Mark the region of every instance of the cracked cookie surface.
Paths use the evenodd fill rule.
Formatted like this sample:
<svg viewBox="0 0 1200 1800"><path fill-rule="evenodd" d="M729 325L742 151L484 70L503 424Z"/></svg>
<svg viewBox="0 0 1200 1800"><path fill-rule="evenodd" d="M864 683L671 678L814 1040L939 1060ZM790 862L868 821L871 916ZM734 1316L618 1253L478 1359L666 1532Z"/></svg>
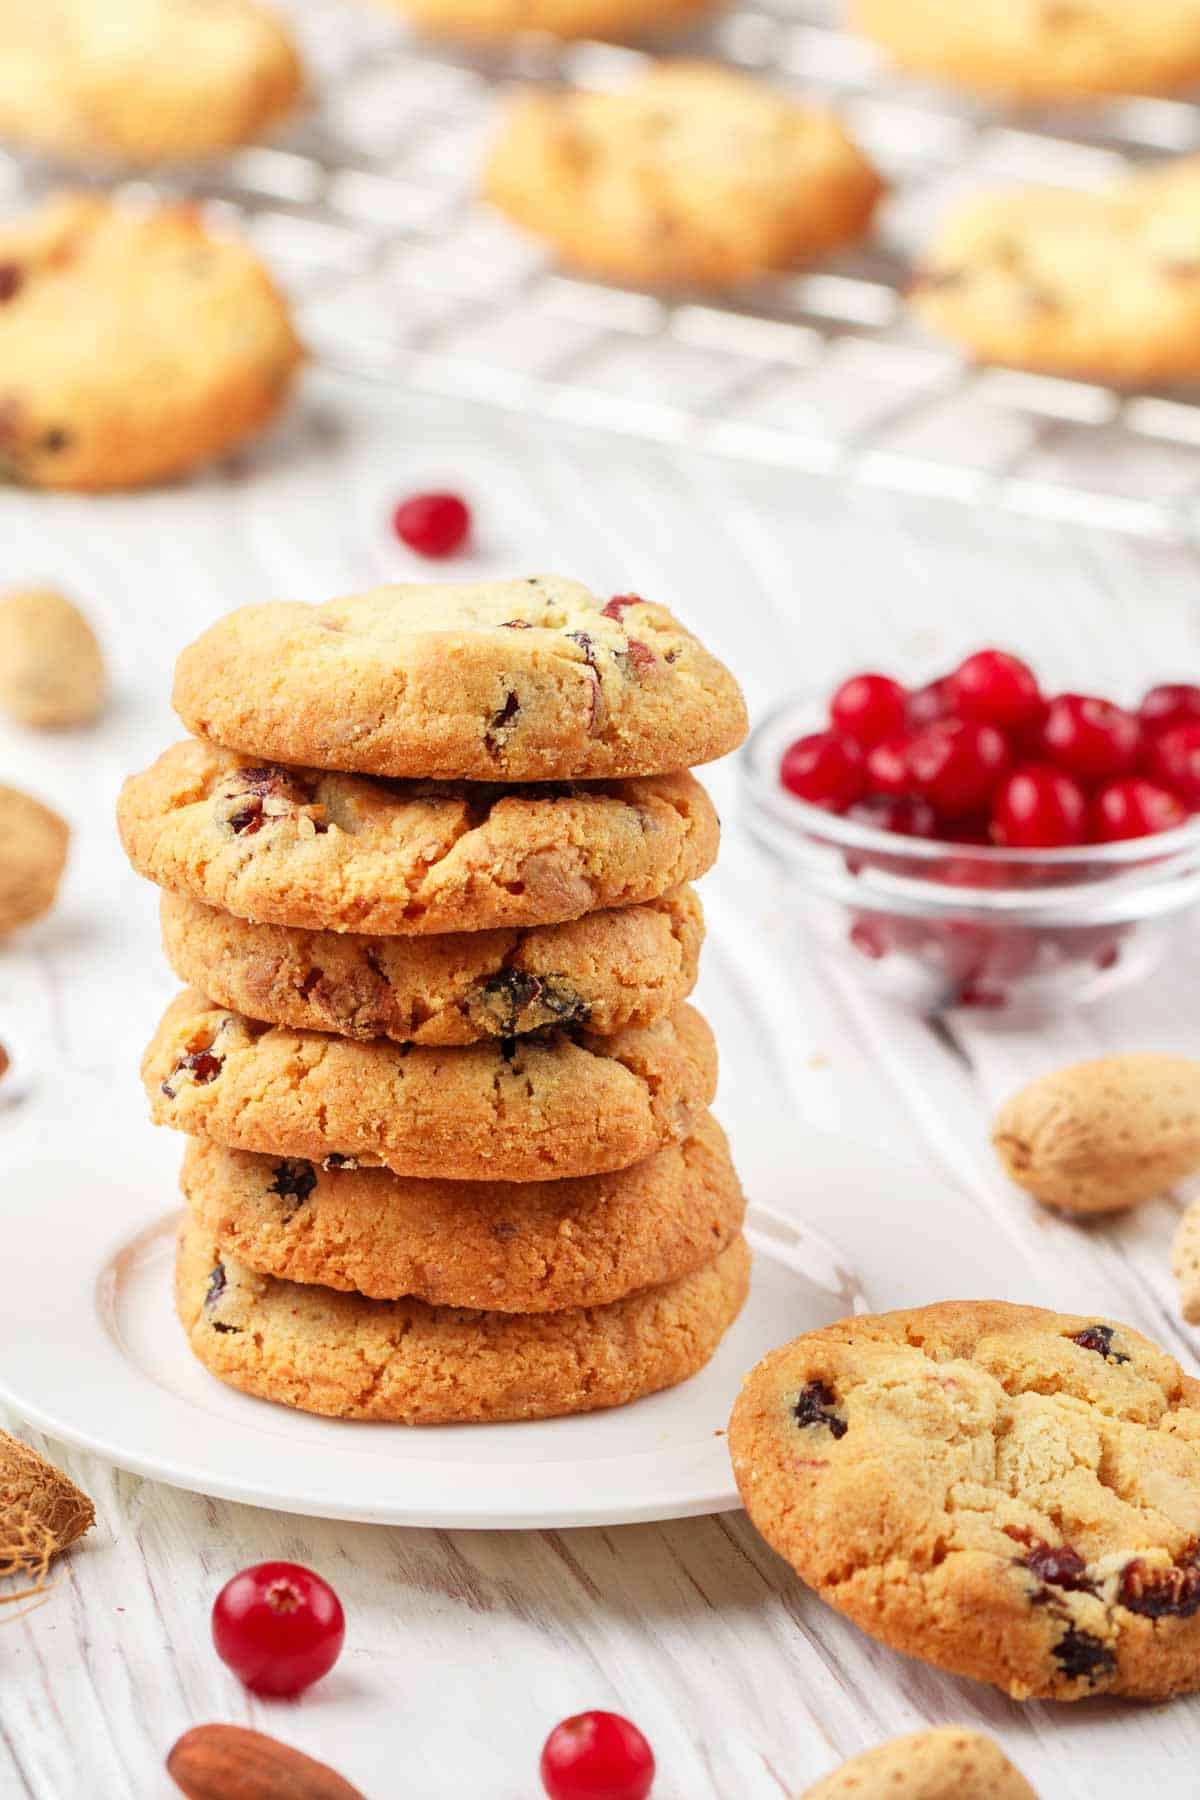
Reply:
<svg viewBox="0 0 1200 1800"><path fill-rule="evenodd" d="M1100 1693L1159 1700L1200 1686L1200 1386L1150 1341L1122 1324L996 1302L952 1302L911 1311L849 1319L799 1338L766 1358L747 1378L730 1423L730 1448L739 1489L756 1528L825 1599L875 1638L947 1670L993 1683L1014 1697L1073 1700Z"/></svg>
<svg viewBox="0 0 1200 1800"><path fill-rule="evenodd" d="M256 760L278 760L348 772L406 778L528 781L665 774L714 759L736 748L747 731L744 701L731 673L664 609L629 594L604 601L576 582L551 575L518 580L458 585L421 583L382 588L318 605L279 603L244 607L220 619L178 659L172 703L190 730Z"/></svg>
<svg viewBox="0 0 1200 1800"><path fill-rule="evenodd" d="M607 1305L526 1316L430 1306L416 1299L382 1301L274 1280L221 1257L217 1244L193 1222L184 1221L176 1267L176 1306L191 1348L211 1373L241 1390L290 1406L330 1416L421 1424L515 1420L580 1413L620 1405L687 1379L708 1361L743 1304L749 1286L749 1252L741 1236L708 1264L679 1280Z"/></svg>
<svg viewBox="0 0 1200 1800"><path fill-rule="evenodd" d="M695 890L686 888L659 901L589 914L568 923L520 930L467 932L423 938L373 937L254 924L180 895L164 893L161 909L164 951L176 974L220 1004L268 1022L365 1039L380 1036L407 1043L449 1047L556 1027L581 1025L597 1036L653 1023L675 1011L694 986L704 924Z"/></svg>
<svg viewBox="0 0 1200 1800"><path fill-rule="evenodd" d="M244 244L210 235L193 207L182 204L143 212L91 195L67 195L0 229L0 479L37 487L97 490L139 486L179 474L230 449L268 422L282 404L303 355L283 300L257 256Z"/></svg>
<svg viewBox="0 0 1200 1800"><path fill-rule="evenodd" d="M805 1791L799 1800L1038 1800L1035 1791L991 1738L957 1725L925 1730L892 1740L855 1757Z"/></svg>
<svg viewBox="0 0 1200 1800"><path fill-rule="evenodd" d="M1128 177L1101 193L1028 187L1008 188L973 195L960 203L942 224L914 280L909 303L925 325L959 343L982 360L1109 381L1137 383L1195 377L1200 366L1200 156L1170 162L1151 173Z"/></svg>
<svg viewBox="0 0 1200 1800"><path fill-rule="evenodd" d="M685 1004L669 1021L603 1038L567 1032L446 1049L410 1048L379 1039L364 1043L258 1024L187 989L168 1008L143 1060L142 1073L154 1121L240 1149L319 1161L335 1154L418 1177L527 1181L593 1174L627 1167L667 1144L687 1138L716 1091L716 1053L711 1032L699 1014Z"/></svg>
<svg viewBox="0 0 1200 1800"><path fill-rule="evenodd" d="M717 816L701 785L687 772L629 781L508 788L470 783L399 783L278 766L248 766L237 754L191 739L166 751L150 769L124 783L117 816L126 853L137 870L160 886L257 922L383 935L420 935L558 923L598 910L654 900L702 874L715 859L719 834Z"/></svg>
<svg viewBox="0 0 1200 1800"><path fill-rule="evenodd" d="M0 136L56 153L110 156L141 162L203 156L247 141L273 125L296 101L303 81L298 57L281 23L252 0L63 0L0 0Z"/></svg>
<svg viewBox="0 0 1200 1800"><path fill-rule="evenodd" d="M801 106L755 79L709 63L660 63L623 92L534 93L521 98L502 128L484 172L483 196L522 227L549 241L565 262L607 277L654 286L692 285L722 287L798 265L865 234L884 186L878 173L831 115Z"/></svg>
<svg viewBox="0 0 1200 1800"><path fill-rule="evenodd" d="M414 1296L431 1304L530 1314L607 1303L681 1277L713 1259L740 1231L745 1206L723 1134L710 1115L700 1115L694 1135L619 1173L521 1184L404 1179L385 1170L340 1166L233 1151L197 1138L187 1145L181 1183L198 1226L214 1237L222 1253L262 1274L383 1299Z"/></svg>

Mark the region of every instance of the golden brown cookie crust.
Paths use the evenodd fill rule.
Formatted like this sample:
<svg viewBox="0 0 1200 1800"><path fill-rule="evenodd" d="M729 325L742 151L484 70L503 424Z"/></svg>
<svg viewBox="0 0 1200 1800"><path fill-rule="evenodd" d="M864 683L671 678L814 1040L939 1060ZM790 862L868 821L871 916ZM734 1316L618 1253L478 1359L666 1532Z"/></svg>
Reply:
<svg viewBox="0 0 1200 1800"><path fill-rule="evenodd" d="M740 1236L714 1260L680 1280L608 1305L528 1316L429 1307L419 1300L381 1301L273 1280L222 1259L213 1239L185 1220L176 1267L176 1305L191 1348L210 1372L236 1388L292 1407L337 1417L422 1424L516 1420L580 1413L620 1405L690 1378L709 1360L743 1303L749 1286L749 1252Z"/></svg>
<svg viewBox="0 0 1200 1800"><path fill-rule="evenodd" d="M611 1303L633 1292L679 1279L718 1255L741 1230L744 1202L723 1133L710 1115L702 1115L690 1140L665 1148L628 1170L578 1179L517 1184L403 1179L381 1169L345 1168L233 1151L198 1138L188 1142L181 1182L197 1224L230 1257L260 1274L385 1299L413 1296L432 1304L529 1314Z"/></svg>
<svg viewBox="0 0 1200 1800"><path fill-rule="evenodd" d="M65 865L70 837L68 825L59 815L22 790L0 785L0 935L42 916L53 904Z"/></svg>
<svg viewBox="0 0 1200 1800"><path fill-rule="evenodd" d="M768 273L792 268L864 235L884 187L875 169L831 115L801 107L749 76L706 63L659 63L622 93L529 94L519 101L502 130L484 171L483 196L517 224L550 242L566 263L614 279L654 286L730 286Z"/></svg>
<svg viewBox="0 0 1200 1800"><path fill-rule="evenodd" d="M709 761L738 747L747 732L745 704L734 678L666 609L627 595L606 601L576 582L552 575L468 585L419 583L382 588L313 606L286 602L244 607L223 617L180 655L172 702L189 729L256 762L275 761L389 777L517 782L661 775Z"/></svg>
<svg viewBox="0 0 1200 1800"><path fill-rule="evenodd" d="M299 58L282 24L252 0L206 0L199 6L161 0L0 0L0 136L58 154L109 156L140 163L203 156L246 142L270 128L296 102L303 80Z"/></svg>
<svg viewBox="0 0 1200 1800"><path fill-rule="evenodd" d="M365 1044L281 1027L263 1027L186 989L168 1008L143 1060L142 1073L154 1121L240 1149L318 1161L335 1154L423 1179L532 1181L593 1174L630 1166L667 1144L685 1139L716 1092L716 1053L711 1032L699 1014L685 1005L672 1019L605 1038L559 1034L440 1050L399 1046L382 1039Z"/></svg>
<svg viewBox="0 0 1200 1800"><path fill-rule="evenodd" d="M220 1004L266 1022L364 1039L378 1037L431 1046L460 1045L566 1025L584 1026L595 1036L652 1024L674 1012L694 987L704 925L696 891L685 888L656 902L594 913L561 925L416 938L378 938L253 924L178 894L164 893L161 908L164 952L176 975Z"/></svg>
<svg viewBox="0 0 1200 1800"><path fill-rule="evenodd" d="M1038 1800L1034 1790L992 1739L964 1727L950 1726L925 1730L890 1741L853 1758L805 1791L799 1800Z"/></svg>
<svg viewBox="0 0 1200 1800"><path fill-rule="evenodd" d="M126 853L137 870L161 886L258 922L382 935L417 935L558 923L597 910L654 900L702 874L715 859L720 825L701 785L688 772L625 782L507 789L467 783L404 785L302 769L248 767L242 757L196 740L187 740L164 753L150 769L124 783L117 816Z"/></svg>
<svg viewBox="0 0 1200 1800"><path fill-rule="evenodd" d="M532 33L562 39L591 38L622 42L634 41L679 27L711 11L712 0L382 0L386 4L404 12L422 30L436 36L483 43Z"/></svg>
<svg viewBox="0 0 1200 1800"><path fill-rule="evenodd" d="M193 206L179 205L142 213L93 195L69 195L0 230L0 478L31 486L91 490L134 487L169 478L223 453L266 424L280 407L303 356L283 299L249 247L208 233Z"/></svg>
<svg viewBox="0 0 1200 1800"><path fill-rule="evenodd" d="M1015 1698L1076 1699L1099 1693L1160 1700L1200 1685L1200 1386L1151 1342L1122 1324L995 1302L961 1302L842 1321L775 1351L748 1377L730 1420L730 1448L739 1489L756 1527L823 1598L880 1641L953 1672L992 1682Z"/></svg>

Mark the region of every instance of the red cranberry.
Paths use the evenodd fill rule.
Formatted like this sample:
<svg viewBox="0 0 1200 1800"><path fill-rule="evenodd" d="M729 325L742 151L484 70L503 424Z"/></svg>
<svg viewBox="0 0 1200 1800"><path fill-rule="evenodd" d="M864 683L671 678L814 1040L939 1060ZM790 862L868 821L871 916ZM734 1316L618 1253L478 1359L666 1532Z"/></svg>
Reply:
<svg viewBox="0 0 1200 1800"><path fill-rule="evenodd" d="M863 673L851 677L842 683L834 693L830 707L830 719L834 729L855 740L865 749L899 732L905 724L906 690L894 679L878 673Z"/></svg>
<svg viewBox="0 0 1200 1800"><path fill-rule="evenodd" d="M1174 829L1186 822L1187 810L1174 793L1144 778L1130 777L1108 784L1094 797L1091 810L1091 836L1094 842L1110 842L1134 839Z"/></svg>
<svg viewBox="0 0 1200 1800"><path fill-rule="evenodd" d="M785 752L780 764L780 781L787 790L810 803L835 812L842 812L863 795L866 784L861 750L854 741L831 731L809 734L793 743Z"/></svg>
<svg viewBox="0 0 1200 1800"><path fill-rule="evenodd" d="M397 536L414 551L427 558L440 558L450 556L462 545L470 529L471 519L470 511L462 499L452 493L428 493L414 496L400 503L393 513L393 527Z"/></svg>
<svg viewBox="0 0 1200 1800"><path fill-rule="evenodd" d="M1177 725L1200 719L1200 686L1185 684L1163 684L1150 689L1143 698L1139 710L1139 717L1146 733L1153 736L1168 730Z"/></svg>
<svg viewBox="0 0 1200 1800"><path fill-rule="evenodd" d="M991 725L946 718L915 734L909 746L908 763L913 789L930 802L942 817L950 819L972 813L987 805L1010 760L1005 737Z"/></svg>
<svg viewBox="0 0 1200 1800"><path fill-rule="evenodd" d="M1017 768L998 790L993 807L992 832L995 842L1007 848L1040 849L1058 848L1081 844L1087 836L1088 808L1084 791L1072 777L1048 764L1030 764Z"/></svg>
<svg viewBox="0 0 1200 1800"><path fill-rule="evenodd" d="M856 822L881 830L917 838L932 839L938 836L937 815L926 800L904 796L869 795L849 808L847 816Z"/></svg>
<svg viewBox="0 0 1200 1800"><path fill-rule="evenodd" d="M869 750L866 761L867 780L871 791L887 795L900 795L907 792L909 785L908 754L909 736L897 733L877 743Z"/></svg>
<svg viewBox="0 0 1200 1800"><path fill-rule="evenodd" d="M1152 740L1146 759L1146 771L1154 781L1173 792L1190 811L1200 810L1200 720L1174 726Z"/></svg>
<svg viewBox="0 0 1200 1800"><path fill-rule="evenodd" d="M540 1770L542 1783L549 1800L647 1800L655 1777L655 1760L646 1738L628 1719L611 1712L599 1710L579 1714L557 1724L548 1737L541 1753Z"/></svg>
<svg viewBox="0 0 1200 1800"><path fill-rule="evenodd" d="M1138 717L1111 702L1094 696L1066 693L1051 701L1041 732L1042 754L1084 782L1104 781L1133 771L1140 752L1142 735Z"/></svg>
<svg viewBox="0 0 1200 1800"><path fill-rule="evenodd" d="M217 1653L251 1691L272 1696L294 1696L326 1674L340 1655L345 1633L344 1613L335 1591L318 1575L301 1565L273 1560L252 1566L235 1575L218 1594L212 1610L212 1635Z"/></svg>
<svg viewBox="0 0 1200 1800"><path fill-rule="evenodd" d="M906 710L907 722L911 729L918 730L939 720L952 716L955 710L950 677L946 675L909 694Z"/></svg>
<svg viewBox="0 0 1200 1800"><path fill-rule="evenodd" d="M948 687L958 716L994 725L1003 731L1021 733L1040 722L1044 706L1035 675L1026 663L1003 650L985 649L971 655L948 677Z"/></svg>

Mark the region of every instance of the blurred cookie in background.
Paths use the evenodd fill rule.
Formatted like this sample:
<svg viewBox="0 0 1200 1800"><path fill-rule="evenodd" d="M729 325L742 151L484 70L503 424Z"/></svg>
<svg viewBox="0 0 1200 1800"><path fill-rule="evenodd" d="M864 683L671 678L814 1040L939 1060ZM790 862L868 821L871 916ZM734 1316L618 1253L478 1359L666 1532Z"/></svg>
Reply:
<svg viewBox="0 0 1200 1800"><path fill-rule="evenodd" d="M592 38L617 42L634 41L676 29L712 11L713 0L383 0L394 10L401 10L420 29L432 35L472 41L503 40L527 34L541 34L562 39Z"/></svg>
<svg viewBox="0 0 1200 1800"><path fill-rule="evenodd" d="M300 59L282 22L252 0L0 0L0 136L56 155L112 158L140 163L203 157L261 136L295 105L304 84Z"/></svg>
<svg viewBox="0 0 1200 1800"><path fill-rule="evenodd" d="M267 423L282 405L303 356L284 300L254 252L244 244L210 235L194 207L177 205L144 212L82 194L60 197L0 231L0 478L30 486L98 490L139 486L178 474L227 451Z"/></svg>
<svg viewBox="0 0 1200 1800"><path fill-rule="evenodd" d="M596 275L651 286L727 287L773 271L787 270L865 234L884 186L879 174L831 115L799 105L753 78L703 62L658 64L622 92L531 93L516 103L483 171L483 196L517 224L549 241L565 263Z"/></svg>
<svg viewBox="0 0 1200 1800"><path fill-rule="evenodd" d="M1075 100L1103 94L1166 94L1200 81L1200 0L972 0L847 0L848 22L882 45L902 68L1030 101Z"/></svg>
<svg viewBox="0 0 1200 1800"><path fill-rule="evenodd" d="M58 814L21 790L0 784L0 936L43 915L53 904L65 865L69 839L69 828Z"/></svg>
<svg viewBox="0 0 1200 1800"><path fill-rule="evenodd" d="M96 636L83 613L58 590L31 586L0 595L0 709L16 722L37 729L58 729L89 723L103 707L106 684L103 657Z"/></svg>

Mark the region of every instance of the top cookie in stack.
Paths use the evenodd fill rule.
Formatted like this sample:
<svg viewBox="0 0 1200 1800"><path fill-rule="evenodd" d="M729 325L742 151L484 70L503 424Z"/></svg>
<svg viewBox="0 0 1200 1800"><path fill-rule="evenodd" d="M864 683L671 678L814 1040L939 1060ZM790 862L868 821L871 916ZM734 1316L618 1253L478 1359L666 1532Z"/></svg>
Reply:
<svg viewBox="0 0 1200 1800"><path fill-rule="evenodd" d="M716 1081L711 1033L684 1000L694 981L703 923L688 883L712 864L719 830L711 804L686 767L733 749L745 732L745 709L733 677L663 610L630 595L603 604L577 583L538 578L470 587L396 587L319 606L250 606L219 622L179 659L174 700L194 737L125 785L118 812L133 865L161 886L168 960L192 986L169 1007L143 1065L153 1116L194 1136L183 1178L191 1209L181 1246L176 1297L193 1349L216 1374L248 1390L324 1413L415 1421L531 1417L614 1404L686 1377L707 1359L745 1296L742 1201L719 1128L705 1115Z"/></svg>

